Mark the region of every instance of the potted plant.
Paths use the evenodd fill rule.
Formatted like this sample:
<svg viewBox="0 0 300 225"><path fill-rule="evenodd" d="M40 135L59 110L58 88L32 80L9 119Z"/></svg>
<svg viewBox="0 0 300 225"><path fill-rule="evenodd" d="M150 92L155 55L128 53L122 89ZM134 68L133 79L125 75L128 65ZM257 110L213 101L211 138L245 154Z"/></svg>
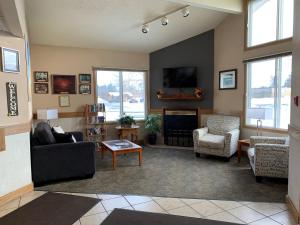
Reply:
<svg viewBox="0 0 300 225"><path fill-rule="evenodd" d="M145 123L145 130L146 128L149 132L148 136L148 140L149 144L154 145L156 144L157 136L157 132L159 132L161 127L161 116L156 114L152 114L148 115L146 120Z"/></svg>
<svg viewBox="0 0 300 225"><path fill-rule="evenodd" d="M124 115L117 121L120 123L121 127L129 128L133 126L132 125L136 123L133 117L132 116Z"/></svg>

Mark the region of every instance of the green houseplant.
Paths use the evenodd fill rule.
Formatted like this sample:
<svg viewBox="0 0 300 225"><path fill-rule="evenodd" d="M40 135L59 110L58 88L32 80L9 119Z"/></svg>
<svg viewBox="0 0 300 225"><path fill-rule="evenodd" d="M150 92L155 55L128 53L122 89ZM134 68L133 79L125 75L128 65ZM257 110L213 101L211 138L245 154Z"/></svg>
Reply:
<svg viewBox="0 0 300 225"><path fill-rule="evenodd" d="M147 116L145 123L145 130L146 128L149 132L148 136L148 140L149 144L154 145L156 144L157 137L157 133L160 131L161 127L161 116L156 114L151 114Z"/></svg>
<svg viewBox="0 0 300 225"><path fill-rule="evenodd" d="M130 127L134 124L136 123L133 117L132 116L124 115L117 121L120 123L121 127L125 127L129 128Z"/></svg>

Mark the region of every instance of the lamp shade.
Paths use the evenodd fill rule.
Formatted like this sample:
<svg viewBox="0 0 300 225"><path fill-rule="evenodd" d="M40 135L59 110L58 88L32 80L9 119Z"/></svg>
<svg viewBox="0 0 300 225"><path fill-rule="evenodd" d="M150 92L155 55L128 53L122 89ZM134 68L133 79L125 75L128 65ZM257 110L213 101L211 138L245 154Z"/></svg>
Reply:
<svg viewBox="0 0 300 225"><path fill-rule="evenodd" d="M247 110L247 117L250 119L265 120L269 120L273 118L272 113L272 109L268 108L251 108Z"/></svg>
<svg viewBox="0 0 300 225"><path fill-rule="evenodd" d="M38 109L37 112L37 119L42 120L51 120L58 119L58 110L56 109Z"/></svg>

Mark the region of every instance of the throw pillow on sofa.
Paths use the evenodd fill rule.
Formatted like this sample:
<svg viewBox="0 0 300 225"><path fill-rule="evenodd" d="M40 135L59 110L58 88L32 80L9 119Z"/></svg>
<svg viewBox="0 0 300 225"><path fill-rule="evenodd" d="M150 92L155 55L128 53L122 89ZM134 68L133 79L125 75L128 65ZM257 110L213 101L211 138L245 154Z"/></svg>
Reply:
<svg viewBox="0 0 300 225"><path fill-rule="evenodd" d="M72 137L73 135L69 133L63 133L65 134L53 132L53 136L54 136L57 143L75 143Z"/></svg>
<svg viewBox="0 0 300 225"><path fill-rule="evenodd" d="M36 137L39 143L43 145L54 144L56 143L56 141L51 131L51 129L50 125L44 122L39 122L41 123L38 123L35 129L34 133L34 137Z"/></svg>

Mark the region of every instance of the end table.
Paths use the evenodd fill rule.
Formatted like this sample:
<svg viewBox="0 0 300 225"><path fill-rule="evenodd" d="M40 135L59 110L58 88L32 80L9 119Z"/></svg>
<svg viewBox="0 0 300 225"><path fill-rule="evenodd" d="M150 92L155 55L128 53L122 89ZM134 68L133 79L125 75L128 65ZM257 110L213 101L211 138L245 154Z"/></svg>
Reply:
<svg viewBox="0 0 300 225"><path fill-rule="evenodd" d="M238 156L238 163L240 163L242 152L242 146L245 146L250 147L250 139L245 139L243 140L239 140L238 143L238 150L237 148Z"/></svg>

